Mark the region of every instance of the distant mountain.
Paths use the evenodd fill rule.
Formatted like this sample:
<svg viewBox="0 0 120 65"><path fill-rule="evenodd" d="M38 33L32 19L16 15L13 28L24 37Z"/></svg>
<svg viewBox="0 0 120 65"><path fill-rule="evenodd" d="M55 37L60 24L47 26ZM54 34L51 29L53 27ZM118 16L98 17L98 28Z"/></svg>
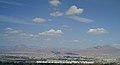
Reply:
<svg viewBox="0 0 120 65"><path fill-rule="evenodd" d="M1 47L0 49L0 53L24 53L31 54L32 52L32 55L41 56L39 55L47 57L47 56L51 57L49 56L55 56L59 55L57 56L62 55L62 56L65 55L71 55L78 56L76 55L81 56L79 55L83 56L87 56L100 57L100 56L105 57L120 57L120 49L118 49L109 45L97 46L91 48L81 49L76 50L74 49L68 50L70 49L64 49L66 48L59 49L45 48L46 49L34 46L29 46L21 45L17 45L13 47Z"/></svg>
<svg viewBox="0 0 120 65"><path fill-rule="evenodd" d="M105 45L103 46L98 46L90 48L84 49L77 51L75 51L81 55L92 56L120 56L120 49L113 47L109 45Z"/></svg>

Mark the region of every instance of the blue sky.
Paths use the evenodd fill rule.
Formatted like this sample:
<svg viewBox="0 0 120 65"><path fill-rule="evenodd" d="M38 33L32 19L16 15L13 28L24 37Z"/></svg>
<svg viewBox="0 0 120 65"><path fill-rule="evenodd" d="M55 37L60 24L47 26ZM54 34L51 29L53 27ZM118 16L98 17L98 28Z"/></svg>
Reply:
<svg viewBox="0 0 120 65"><path fill-rule="evenodd" d="M116 47L120 47L120 41L119 43L120 38L120 34L119 36L120 30L119 31L120 25L120 3L119 5L120 1L118 0L68 0L70 1L66 0L0 0L0 46L5 46L18 45L25 44L23 45L34 46L46 47L55 48L86 48L95 46L100 45L111 45Z"/></svg>

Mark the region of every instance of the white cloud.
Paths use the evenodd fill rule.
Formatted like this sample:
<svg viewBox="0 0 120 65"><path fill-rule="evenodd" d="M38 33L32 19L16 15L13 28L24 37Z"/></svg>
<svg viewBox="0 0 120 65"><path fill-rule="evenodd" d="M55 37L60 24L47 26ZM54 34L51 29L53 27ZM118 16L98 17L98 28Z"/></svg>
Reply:
<svg viewBox="0 0 120 65"><path fill-rule="evenodd" d="M14 29L7 27L9 28L5 28L5 30L14 30Z"/></svg>
<svg viewBox="0 0 120 65"><path fill-rule="evenodd" d="M43 35L50 36L59 36L63 34L64 33L60 30L58 30L50 29L50 30L43 32L39 33L39 35Z"/></svg>
<svg viewBox="0 0 120 65"><path fill-rule="evenodd" d="M27 33L21 30L17 30L12 28L7 27L9 28L5 28L5 34L18 37L28 37L32 38L30 37L35 38L39 38L41 36L39 35L52 36L60 36L65 33L62 32L62 30L57 30L51 29L47 31L36 34Z"/></svg>
<svg viewBox="0 0 120 65"><path fill-rule="evenodd" d="M70 7L66 13L66 15L72 15L79 14L83 13L83 10L85 9L79 8L78 7L74 5Z"/></svg>
<svg viewBox="0 0 120 65"><path fill-rule="evenodd" d="M5 28L5 33L9 35L15 35L17 37L38 37L40 35L37 35L29 33L25 33L25 32L21 30L17 30L12 28L7 27L9 28Z"/></svg>
<svg viewBox="0 0 120 65"><path fill-rule="evenodd" d="M57 6L61 4L62 3L58 0L52 0L48 2L53 6Z"/></svg>
<svg viewBox="0 0 120 65"><path fill-rule="evenodd" d="M15 34L23 32L21 30L17 30L10 28L6 28L5 31L6 33L10 33Z"/></svg>
<svg viewBox="0 0 120 65"><path fill-rule="evenodd" d="M47 21L47 20L43 18L39 18L37 17L35 18L31 21L38 23L48 22Z"/></svg>
<svg viewBox="0 0 120 65"><path fill-rule="evenodd" d="M95 29L90 29L89 28L88 33L94 34L98 34L96 35L100 34L104 34L109 32L103 28L97 28Z"/></svg>
<svg viewBox="0 0 120 65"><path fill-rule="evenodd" d="M85 23L89 23L93 22L93 20L81 17L77 16L70 16L68 17L74 20L78 20L77 21Z"/></svg>
<svg viewBox="0 0 120 65"><path fill-rule="evenodd" d="M58 11L55 12L49 14L52 16L57 17L58 17L63 15L64 14Z"/></svg>

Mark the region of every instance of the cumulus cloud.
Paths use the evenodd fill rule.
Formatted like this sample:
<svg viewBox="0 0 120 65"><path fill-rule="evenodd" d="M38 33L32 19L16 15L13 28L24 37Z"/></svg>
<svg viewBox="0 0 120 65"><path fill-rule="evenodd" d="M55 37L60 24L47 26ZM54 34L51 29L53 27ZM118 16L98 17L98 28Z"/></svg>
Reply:
<svg viewBox="0 0 120 65"><path fill-rule="evenodd" d="M64 33L60 30L58 30L50 29L50 30L43 32L39 33L39 35L52 36L60 36Z"/></svg>
<svg viewBox="0 0 120 65"><path fill-rule="evenodd" d="M74 5L70 7L66 13L66 15L72 15L79 14L83 13L83 10L85 9L79 8L78 7Z"/></svg>
<svg viewBox="0 0 120 65"><path fill-rule="evenodd" d="M53 6L57 6L61 4L62 3L58 0L52 0L48 2Z"/></svg>
<svg viewBox="0 0 120 65"><path fill-rule="evenodd" d="M90 29L89 28L88 33L95 34L104 34L109 32L103 28L97 28L95 29Z"/></svg>
<svg viewBox="0 0 120 65"><path fill-rule="evenodd" d="M70 18L77 21L84 23L89 23L93 22L93 20L81 17L77 16L69 16L69 18Z"/></svg>
<svg viewBox="0 0 120 65"><path fill-rule="evenodd" d="M57 17L58 17L63 15L64 14L58 11L55 12L49 14L52 16Z"/></svg>
<svg viewBox="0 0 120 65"><path fill-rule="evenodd" d="M38 23L48 22L47 21L47 20L43 18L39 18L37 17L35 18L31 21Z"/></svg>

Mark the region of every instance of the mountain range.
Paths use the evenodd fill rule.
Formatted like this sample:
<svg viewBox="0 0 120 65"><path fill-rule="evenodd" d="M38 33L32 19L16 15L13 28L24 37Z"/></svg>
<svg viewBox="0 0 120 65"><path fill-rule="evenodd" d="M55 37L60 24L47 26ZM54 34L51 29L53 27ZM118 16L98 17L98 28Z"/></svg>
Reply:
<svg viewBox="0 0 120 65"><path fill-rule="evenodd" d="M20 54L24 53L25 54L26 53L32 55L30 54L34 55L34 54L38 56L43 55L41 56L46 55L47 56L48 54L49 58L51 56L61 56L62 54L62 56L66 55L79 56L83 56L98 57L112 57L110 58L115 57L120 57L120 49L114 47L109 45L97 46L91 48L81 49L63 49L65 48L59 49L47 48L43 49L45 48L41 48L34 46L30 46L20 45L16 45L18 46L11 47L7 47L1 46L0 49L0 53L20 53Z"/></svg>

